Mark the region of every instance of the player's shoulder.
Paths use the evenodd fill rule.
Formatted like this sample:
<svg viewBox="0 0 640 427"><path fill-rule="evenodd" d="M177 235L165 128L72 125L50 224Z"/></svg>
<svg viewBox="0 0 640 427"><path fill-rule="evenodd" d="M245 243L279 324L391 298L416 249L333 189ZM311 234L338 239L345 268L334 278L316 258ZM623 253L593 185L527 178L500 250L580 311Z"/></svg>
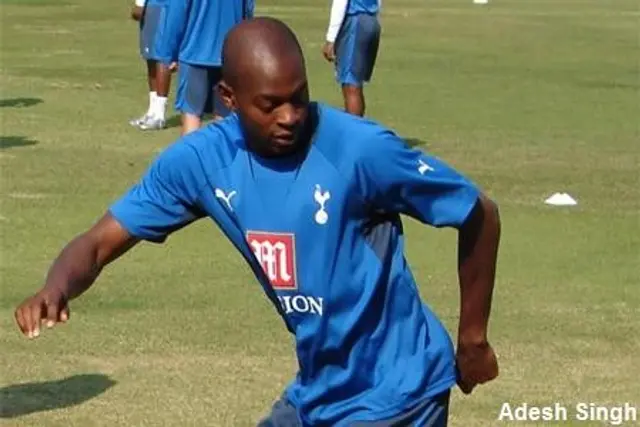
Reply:
<svg viewBox="0 0 640 427"><path fill-rule="evenodd" d="M356 162L374 156L382 156L391 149L405 147L407 143L393 130L372 119L355 116L333 107L318 103L318 133L316 142L320 150L324 152L326 156L345 161Z"/></svg>
<svg viewBox="0 0 640 427"><path fill-rule="evenodd" d="M169 154L174 157L183 158L187 161L196 161L202 165L212 169L220 169L228 166L234 159L237 154L242 138L242 134L237 116L233 114L222 120L207 125L178 139L169 149L173 152Z"/></svg>

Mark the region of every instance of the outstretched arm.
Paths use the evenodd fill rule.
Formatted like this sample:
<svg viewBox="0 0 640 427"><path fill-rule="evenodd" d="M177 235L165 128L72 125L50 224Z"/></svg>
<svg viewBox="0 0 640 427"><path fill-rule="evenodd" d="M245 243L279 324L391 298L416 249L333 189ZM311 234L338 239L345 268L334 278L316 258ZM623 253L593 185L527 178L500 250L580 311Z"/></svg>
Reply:
<svg viewBox="0 0 640 427"><path fill-rule="evenodd" d="M45 287L60 289L68 299L74 299L86 291L94 282L103 268L108 264L121 256L138 243L138 239L130 235L108 212L90 229L76 237L68 243L55 260L49 271L46 282Z"/></svg>
<svg viewBox="0 0 640 427"><path fill-rule="evenodd" d="M41 322L45 320L49 327L60 321L65 321L69 318L68 301L79 296L91 286L105 266L128 251L140 240L144 240L161 243L173 232L204 216L198 201L199 190L206 182L196 150L183 138L170 146L154 160L141 180L112 205L104 216L90 229L71 240L60 253L51 267L44 287L32 297L23 302L15 312L16 321L22 332L30 338L39 336Z"/></svg>
<svg viewBox="0 0 640 427"><path fill-rule="evenodd" d="M56 322L69 320L68 301L84 293L95 281L102 270L107 264L121 256L135 245L139 240L130 235L110 214L106 214L92 228L76 237L65 246L53 263L48 273L44 287L37 293L20 304L15 312L15 317L21 331L30 338L39 336L41 322L46 321L48 327L52 327Z"/></svg>
<svg viewBox="0 0 640 427"><path fill-rule="evenodd" d="M460 286L460 313L458 333L457 359L459 375L459 386L463 392L470 393L475 386L495 378L499 374L495 355L488 343L488 325L491 308L501 227L497 204L484 196L480 196L472 212L459 229L458 252L458 266Z"/></svg>

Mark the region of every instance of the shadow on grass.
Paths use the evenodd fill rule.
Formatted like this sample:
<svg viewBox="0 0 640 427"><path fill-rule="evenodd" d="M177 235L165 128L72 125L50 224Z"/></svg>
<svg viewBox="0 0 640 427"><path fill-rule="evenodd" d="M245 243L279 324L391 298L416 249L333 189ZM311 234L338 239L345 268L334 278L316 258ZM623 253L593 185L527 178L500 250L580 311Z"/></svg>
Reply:
<svg viewBox="0 0 640 427"><path fill-rule="evenodd" d="M426 148L426 141L416 138L403 138L406 143L411 147L416 147L420 146L421 147Z"/></svg>
<svg viewBox="0 0 640 427"><path fill-rule="evenodd" d="M0 150L11 149L9 148L37 145L38 141L22 136L0 136Z"/></svg>
<svg viewBox="0 0 640 427"><path fill-rule="evenodd" d="M181 120L181 116L179 115L174 115L166 120L165 124L167 129L168 128L172 128L179 127L182 125Z"/></svg>
<svg viewBox="0 0 640 427"><path fill-rule="evenodd" d="M104 374L81 374L58 380L17 384L0 388L0 419L13 418L39 412L70 407L81 404L103 393L117 383Z"/></svg>
<svg viewBox="0 0 640 427"><path fill-rule="evenodd" d="M39 104L43 102L43 100L39 98L11 98L7 99L0 99L0 108L20 108L33 106Z"/></svg>

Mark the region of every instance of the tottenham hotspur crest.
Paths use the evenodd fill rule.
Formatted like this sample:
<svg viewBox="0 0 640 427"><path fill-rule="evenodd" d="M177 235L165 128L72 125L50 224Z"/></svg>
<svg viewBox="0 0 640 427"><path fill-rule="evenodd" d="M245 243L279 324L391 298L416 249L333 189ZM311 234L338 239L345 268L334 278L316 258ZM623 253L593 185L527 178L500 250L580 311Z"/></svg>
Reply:
<svg viewBox="0 0 640 427"><path fill-rule="evenodd" d="M314 199L319 206L319 210L315 214L315 220L318 224L323 225L327 223L328 219L328 214L325 209L325 204L330 198L330 191L322 191L320 185L316 184L315 189L314 195Z"/></svg>

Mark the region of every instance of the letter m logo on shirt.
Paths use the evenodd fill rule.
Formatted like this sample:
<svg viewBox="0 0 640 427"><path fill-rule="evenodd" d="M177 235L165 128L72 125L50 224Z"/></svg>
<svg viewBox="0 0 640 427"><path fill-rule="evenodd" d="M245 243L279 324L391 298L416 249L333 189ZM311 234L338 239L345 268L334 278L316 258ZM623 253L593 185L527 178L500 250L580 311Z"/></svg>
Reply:
<svg viewBox="0 0 640 427"><path fill-rule="evenodd" d="M297 290L296 271L295 248L295 236L291 233L275 233L255 231L247 231L247 240L257 260L262 267L273 288L279 290Z"/></svg>

